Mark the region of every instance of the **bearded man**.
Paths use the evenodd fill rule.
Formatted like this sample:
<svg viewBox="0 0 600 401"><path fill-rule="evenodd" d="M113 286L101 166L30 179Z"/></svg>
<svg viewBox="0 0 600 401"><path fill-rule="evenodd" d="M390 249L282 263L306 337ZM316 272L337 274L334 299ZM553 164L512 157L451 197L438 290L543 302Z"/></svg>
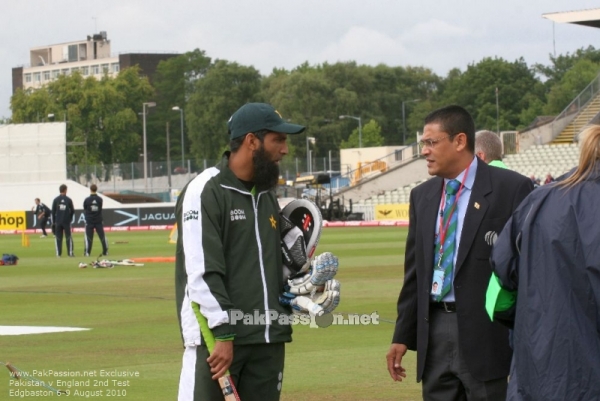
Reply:
<svg viewBox="0 0 600 401"><path fill-rule="evenodd" d="M185 348L179 387L179 401L222 400L224 396L216 380L229 371L241 400L279 401L283 377L285 343L291 341L292 326L272 317L290 314L291 309L279 303L279 296L283 289L283 280L279 205L274 190L279 178L279 161L288 153L287 134L300 134L306 127L285 122L273 106L262 103L248 103L235 112L228 122L230 141L230 151L225 152L219 164L202 172L183 188L176 206L178 237L176 257L176 299L183 343ZM214 348L210 354L200 327L204 318L216 341Z"/></svg>

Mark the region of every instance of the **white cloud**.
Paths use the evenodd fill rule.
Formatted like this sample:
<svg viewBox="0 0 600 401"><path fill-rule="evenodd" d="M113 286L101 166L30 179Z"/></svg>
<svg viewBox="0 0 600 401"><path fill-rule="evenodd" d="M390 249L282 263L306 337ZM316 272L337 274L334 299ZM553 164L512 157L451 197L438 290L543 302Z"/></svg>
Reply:
<svg viewBox="0 0 600 401"><path fill-rule="evenodd" d="M495 2L464 0L459 3L424 0L415 3L386 0L367 2L363 0L312 0L292 1L270 0L230 0L226 1L182 0L174 3L155 0L103 0L102 7L90 0L61 0L59 8L54 2L38 0L18 1L12 0L0 16L2 47L0 57L0 116L10 116L8 105L12 91L12 67L28 63L30 47L80 40L96 31L106 31L114 52L142 51L157 52L166 51L183 53L198 48L205 51L208 56L254 66L264 74L269 74L274 67L291 69L306 61L313 65L325 62L350 61L371 65L382 63L392 66L425 66L442 75L454 67L462 68L485 57L502 57L511 61L522 56L529 62L548 62L548 54L553 51L553 24L540 16L546 12L583 9L598 7L596 0L572 0L565 9L564 1L552 0L529 2L521 0L506 0ZM600 29L564 24L555 24L556 50L559 54L600 43Z"/></svg>
<svg viewBox="0 0 600 401"><path fill-rule="evenodd" d="M368 64L373 65L381 63L399 62L407 52L401 41L393 38L378 31L364 27L351 27L339 40L326 46L319 54L318 58L334 62L340 60L355 60L360 64Z"/></svg>
<svg viewBox="0 0 600 401"><path fill-rule="evenodd" d="M455 40L463 38L473 34L471 30L465 27L453 25L445 21L437 19L431 19L425 22L421 22L416 24L405 32L400 37L402 42L417 45L427 43L435 43L440 41Z"/></svg>

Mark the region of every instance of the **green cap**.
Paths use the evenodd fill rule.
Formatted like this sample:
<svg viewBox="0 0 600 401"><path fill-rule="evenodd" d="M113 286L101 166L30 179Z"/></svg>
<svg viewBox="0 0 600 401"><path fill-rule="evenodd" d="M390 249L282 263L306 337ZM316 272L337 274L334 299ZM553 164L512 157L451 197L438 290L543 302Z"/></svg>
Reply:
<svg viewBox="0 0 600 401"><path fill-rule="evenodd" d="M289 134L298 134L304 131L305 127L300 125L287 123L283 119L278 111L271 105L264 103L247 103L235 112L228 121L228 126L230 134L230 139L234 139L245 135L251 132L253 133L260 130L268 130L273 132Z"/></svg>

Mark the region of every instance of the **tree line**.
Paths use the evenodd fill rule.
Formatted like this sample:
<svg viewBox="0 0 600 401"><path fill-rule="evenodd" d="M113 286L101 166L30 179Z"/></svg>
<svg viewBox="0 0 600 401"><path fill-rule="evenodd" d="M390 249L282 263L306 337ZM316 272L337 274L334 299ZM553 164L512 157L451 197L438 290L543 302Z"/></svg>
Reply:
<svg viewBox="0 0 600 401"><path fill-rule="evenodd" d="M434 109L449 104L461 104L474 116L477 129L523 130L541 115L557 115L597 76L600 69L600 51L591 46L562 55L550 56L548 64L527 65L523 58L511 62L500 58L485 58L469 65L465 70L454 68L443 78L429 68L416 66L359 65L354 62L325 63L318 65L303 64L291 70L275 69L267 76L262 76L256 68L225 60L212 59L199 49L160 62L152 86L136 67L122 70L116 77L83 77L78 73L62 76L38 90L18 90L11 98L12 123L48 121L47 116L53 114L56 121L67 120L67 141L86 144L68 150L68 165L139 161L142 153L142 103L155 102L157 106L147 110L147 146L150 160L166 160L166 123L170 128L170 152L173 159L182 153L180 118L185 118L185 158L217 160L228 145L226 122L234 111L246 102L265 102L273 104L288 121L307 126L306 135L289 136L290 153L293 157L306 158L306 136L316 137L312 155L322 157L341 148L359 147L358 116L361 121L362 147L412 144L425 116ZM175 106L185 110L181 115Z"/></svg>

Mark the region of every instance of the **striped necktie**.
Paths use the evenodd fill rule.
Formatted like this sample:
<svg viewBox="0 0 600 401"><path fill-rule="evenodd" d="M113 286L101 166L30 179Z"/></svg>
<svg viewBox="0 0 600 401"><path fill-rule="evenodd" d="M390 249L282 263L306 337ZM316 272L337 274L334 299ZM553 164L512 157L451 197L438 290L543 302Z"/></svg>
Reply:
<svg viewBox="0 0 600 401"><path fill-rule="evenodd" d="M444 235L443 254L440 255L440 238L442 233L440 232L436 242L435 255L436 259L440 257L439 266L444 272L444 279L440 295L434 297L434 301L441 301L450 291L452 284L454 261L454 257L456 246L456 234L458 218L457 206L455 205L456 195L460 186L460 182L456 180L450 180L446 186L446 199L443 211L443 218L442 229L446 230Z"/></svg>

